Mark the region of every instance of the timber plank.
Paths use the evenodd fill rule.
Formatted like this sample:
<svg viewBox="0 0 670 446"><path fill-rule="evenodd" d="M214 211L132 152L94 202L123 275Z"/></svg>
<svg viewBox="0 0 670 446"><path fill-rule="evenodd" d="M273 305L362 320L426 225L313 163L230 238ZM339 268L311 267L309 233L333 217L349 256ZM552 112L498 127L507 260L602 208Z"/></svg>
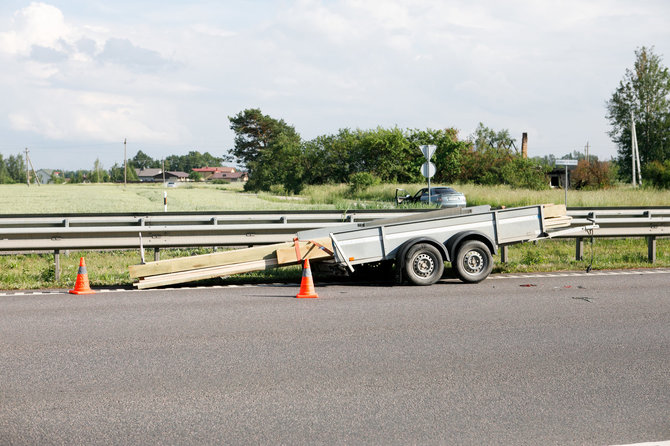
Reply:
<svg viewBox="0 0 670 446"><path fill-rule="evenodd" d="M134 284L138 289L143 289L207 279L247 272L265 270L273 268L277 266L277 259L264 259L230 265L226 265L179 272L162 274L143 278Z"/></svg>
<svg viewBox="0 0 670 446"><path fill-rule="evenodd" d="M130 278L136 278L145 277L204 268L234 264L267 259L276 259L276 249L293 246L292 242L278 244L257 246L253 247L201 255L156 261L138 265L133 265L129 266Z"/></svg>
<svg viewBox="0 0 670 446"><path fill-rule="evenodd" d="M544 208L543 213L545 219L566 216L567 212L565 205L561 204L558 205L554 204L544 204L543 207Z"/></svg>
<svg viewBox="0 0 670 446"><path fill-rule="evenodd" d="M301 257L300 261L304 261L306 259L324 259L331 258L333 255L321 249L310 241L298 241L299 244ZM278 248L276 251L277 260L279 265L293 263L298 263L298 259L296 257L295 247L291 243L292 247ZM317 242L332 252L333 250L332 241L329 237L315 240Z"/></svg>

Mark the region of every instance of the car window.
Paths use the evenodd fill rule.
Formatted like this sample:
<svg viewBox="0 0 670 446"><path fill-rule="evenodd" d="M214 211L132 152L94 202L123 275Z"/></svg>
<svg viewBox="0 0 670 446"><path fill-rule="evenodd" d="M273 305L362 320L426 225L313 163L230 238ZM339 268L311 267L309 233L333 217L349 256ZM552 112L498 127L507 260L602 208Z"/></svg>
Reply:
<svg viewBox="0 0 670 446"><path fill-rule="evenodd" d="M421 197L422 195L427 194L427 188L422 188L424 189L420 189L414 196L415 199L417 199Z"/></svg>

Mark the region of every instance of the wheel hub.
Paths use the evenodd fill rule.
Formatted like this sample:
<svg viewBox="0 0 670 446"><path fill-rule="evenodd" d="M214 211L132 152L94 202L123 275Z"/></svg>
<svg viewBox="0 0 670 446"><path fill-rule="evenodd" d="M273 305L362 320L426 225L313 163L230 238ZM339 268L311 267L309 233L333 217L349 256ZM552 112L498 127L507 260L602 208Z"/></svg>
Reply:
<svg viewBox="0 0 670 446"><path fill-rule="evenodd" d="M434 259L430 256L426 254L419 254L414 260L413 264L413 268L416 274L422 277L427 277L431 275L435 268Z"/></svg>
<svg viewBox="0 0 670 446"><path fill-rule="evenodd" d="M477 251L470 251L465 254L463 261L466 271L471 274L475 274L480 272L484 269L485 265L485 260L481 253Z"/></svg>

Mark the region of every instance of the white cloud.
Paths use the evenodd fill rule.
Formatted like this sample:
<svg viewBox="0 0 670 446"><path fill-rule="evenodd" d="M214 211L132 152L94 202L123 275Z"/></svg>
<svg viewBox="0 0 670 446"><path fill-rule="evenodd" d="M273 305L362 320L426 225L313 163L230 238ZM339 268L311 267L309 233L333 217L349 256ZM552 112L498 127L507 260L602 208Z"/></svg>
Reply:
<svg viewBox="0 0 670 446"><path fill-rule="evenodd" d="M0 50L9 54L28 55L34 45L58 50L62 50L62 42L66 42L76 36L73 29L65 23L65 18L59 9L51 5L35 2L15 13L12 21L13 29L9 31L0 33Z"/></svg>
<svg viewBox="0 0 670 446"><path fill-rule="evenodd" d="M631 66L635 47L655 44L658 52L670 60L670 32L663 19L670 14L670 5L663 1L593 0L568 0L556 3L515 0L507 2L452 0L315 0L203 2L196 0L187 5L160 2L104 4L90 3L86 15L62 0L62 10L46 3L28 3L18 11L8 11L0 22L0 87L3 92L0 113L17 141L37 135L60 141L118 141L124 137L176 147L230 149L233 138L226 118L248 107L260 107L264 112L293 124L306 139L347 127L457 127L465 137L481 122L495 129L508 128L514 137L529 131L531 153L564 153L583 145L587 138L605 159L614 154L606 130L604 103L627 67Z"/></svg>
<svg viewBox="0 0 670 446"><path fill-rule="evenodd" d="M170 143L183 137L182 132L187 133L182 127L173 125L176 113L173 106L163 103L140 103L131 97L93 92L78 92L49 89L41 92L36 98L17 111L10 113L9 120L15 130L34 132L55 140L90 140L107 142L119 140L119 135L131 135L137 141ZM154 110L162 106L161 116L154 116Z"/></svg>

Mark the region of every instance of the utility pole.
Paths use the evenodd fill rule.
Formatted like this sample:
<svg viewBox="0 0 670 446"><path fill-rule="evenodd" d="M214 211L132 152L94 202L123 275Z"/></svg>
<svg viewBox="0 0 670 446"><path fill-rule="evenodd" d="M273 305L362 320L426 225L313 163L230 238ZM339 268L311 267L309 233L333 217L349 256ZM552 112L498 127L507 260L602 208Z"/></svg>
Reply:
<svg viewBox="0 0 670 446"><path fill-rule="evenodd" d="M585 147L586 155L586 159L587 163L590 163L589 154L589 142L588 140Z"/></svg>
<svg viewBox="0 0 670 446"><path fill-rule="evenodd" d="M631 143L632 173L632 184L635 188L638 182L637 179L639 179L639 184L642 185L641 169L639 153L639 149L637 141L636 131L633 112L631 112ZM636 166L637 168L637 176L636 173Z"/></svg>
<svg viewBox="0 0 670 446"><path fill-rule="evenodd" d="M124 189L127 185L127 153L126 146L127 140L128 139L124 138Z"/></svg>
<svg viewBox="0 0 670 446"><path fill-rule="evenodd" d="M39 187L40 183L39 178L36 173L33 165L28 153L30 153L29 152L28 148L25 148L26 166L26 175L27 185L30 186L30 172L31 170L35 180L36 183ZM30 166L30 170L29 168L28 166Z"/></svg>
<svg viewBox="0 0 670 446"><path fill-rule="evenodd" d="M28 155L28 149L26 146L25 151L25 159L26 173L26 177L27 185L29 188L30 184L30 174L28 166L29 165L28 160L29 160Z"/></svg>

